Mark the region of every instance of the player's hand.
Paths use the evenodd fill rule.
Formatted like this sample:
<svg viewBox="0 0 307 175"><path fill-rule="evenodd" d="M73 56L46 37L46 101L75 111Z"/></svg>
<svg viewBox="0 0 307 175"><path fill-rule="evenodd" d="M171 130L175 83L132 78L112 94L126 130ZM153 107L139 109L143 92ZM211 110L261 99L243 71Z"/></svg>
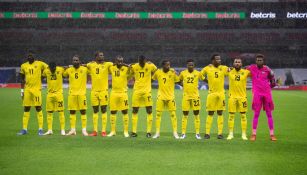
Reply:
<svg viewBox="0 0 307 175"><path fill-rule="evenodd" d="M23 100L24 97L24 89L21 89L21 96Z"/></svg>

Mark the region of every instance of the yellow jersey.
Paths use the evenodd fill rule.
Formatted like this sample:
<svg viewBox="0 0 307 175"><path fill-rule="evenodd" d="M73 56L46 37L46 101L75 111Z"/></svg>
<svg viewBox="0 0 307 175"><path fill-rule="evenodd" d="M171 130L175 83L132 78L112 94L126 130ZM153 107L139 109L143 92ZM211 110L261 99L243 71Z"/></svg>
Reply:
<svg viewBox="0 0 307 175"><path fill-rule="evenodd" d="M94 61L87 64L87 67L91 76L92 88L93 91L107 91L108 89L108 72L109 68L114 64L111 62L106 62L100 63L100 64L95 61Z"/></svg>
<svg viewBox="0 0 307 175"><path fill-rule="evenodd" d="M119 69L116 65L112 65L114 66L111 66L109 71L112 76L112 92L120 92L120 93L124 92L126 93L128 88L127 88L129 76L130 76L130 71L128 67L124 66L123 66L120 68Z"/></svg>
<svg viewBox="0 0 307 175"><path fill-rule="evenodd" d="M43 75L45 78L46 76L47 84L48 93L63 93L63 78L64 68L60 67L57 66L55 71L53 74L49 68L44 70Z"/></svg>
<svg viewBox="0 0 307 175"><path fill-rule="evenodd" d="M69 79L69 95L86 95L86 94L87 74L89 73L87 68L83 66L80 66L80 67L76 69L75 67L70 67L63 73L64 77L68 77Z"/></svg>
<svg viewBox="0 0 307 175"><path fill-rule="evenodd" d="M194 99L199 97L199 93L198 86L199 79L204 79L201 75L199 71L195 70L192 71L194 72L190 72L186 69L187 70L182 71L179 76L180 81L182 81L183 85L183 95L189 99Z"/></svg>
<svg viewBox="0 0 307 175"><path fill-rule="evenodd" d="M158 99L165 100L172 100L175 98L174 93L175 83L180 81L179 78L176 74L176 73L174 69L170 69L169 71L165 73L162 69L159 69L154 73L153 78L155 80L157 80L159 85L158 90Z"/></svg>
<svg viewBox="0 0 307 175"><path fill-rule="evenodd" d="M21 65L20 72L22 74L25 76L25 89L37 90L41 90L41 79L42 73L48 66L47 64L41 61L36 61L36 60L31 64L28 62L26 62Z"/></svg>
<svg viewBox="0 0 307 175"><path fill-rule="evenodd" d="M134 91L138 93L150 93L151 91L151 85L152 75L157 69L157 68L154 64L150 63L145 63L144 67L141 67L139 63L137 63L131 66L131 72L134 76L135 81L134 84Z"/></svg>
<svg viewBox="0 0 307 175"><path fill-rule="evenodd" d="M223 93L225 92L224 87L224 80L226 75L228 75L228 67L223 65L219 65L218 67L212 66L214 65L210 65L205 67L201 70L201 75L205 77L208 81L209 91L209 93Z"/></svg>
<svg viewBox="0 0 307 175"><path fill-rule="evenodd" d="M245 69L240 69L238 72L236 69L232 69L229 73L229 97L238 98L246 98L246 88L247 78L250 74L250 71Z"/></svg>

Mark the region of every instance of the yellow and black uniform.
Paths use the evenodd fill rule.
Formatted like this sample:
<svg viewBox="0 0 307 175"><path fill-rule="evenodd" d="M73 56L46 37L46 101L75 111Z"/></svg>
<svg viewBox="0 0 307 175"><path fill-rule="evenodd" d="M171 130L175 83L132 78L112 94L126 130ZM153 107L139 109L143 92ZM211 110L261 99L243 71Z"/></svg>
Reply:
<svg viewBox="0 0 307 175"><path fill-rule="evenodd" d="M28 62L22 64L21 66L20 73L24 75L25 77L24 97L23 100L23 106L41 106L42 102L41 93L41 81L42 73L48 66L47 64L41 61L35 61L31 64Z"/></svg>
<svg viewBox="0 0 307 175"><path fill-rule="evenodd" d="M41 61L35 61L31 64L28 62L22 64L21 66L20 73L24 75L25 79L25 83L23 101L23 106L40 106L42 105L41 86L41 81L42 73L48 66L47 64ZM27 130L29 118L30 118L30 112L24 112L23 117L23 130ZM43 129L43 115L42 111L38 111L37 114L39 129Z"/></svg>
<svg viewBox="0 0 307 175"><path fill-rule="evenodd" d="M110 98L110 110L113 111L123 110L127 110L129 106L128 103L128 97L127 90L128 80L130 76L130 68L123 66L119 68L115 65L114 65L110 67L109 72L111 73L112 77L112 88ZM116 114L111 114L110 118L111 126L111 133L116 133ZM123 116L124 126L124 133L127 133L128 136L128 127L129 119L128 114L124 114Z"/></svg>
<svg viewBox="0 0 307 175"><path fill-rule="evenodd" d="M64 72L64 77L68 77L69 79L69 87L68 106L68 110L86 110L87 108L86 91L86 87L88 70L86 67L82 66L78 67L80 68L70 67Z"/></svg>
<svg viewBox="0 0 307 175"><path fill-rule="evenodd" d="M132 103L132 107L140 107L151 106L153 105L151 91L151 85L152 75L157 69L157 68L154 64L150 63L145 63L144 67L141 67L138 63L131 66L131 71L134 76L135 81L133 89Z"/></svg>
<svg viewBox="0 0 307 175"><path fill-rule="evenodd" d="M229 115L228 122L228 126L230 135L229 138L230 140L233 136L235 112L240 112L241 119L242 137L244 136L242 135L246 136L247 120L246 116L247 108L247 100L246 89L247 77L250 76L250 71L245 69L240 69L238 72L235 68L229 72L229 88L228 109Z"/></svg>
<svg viewBox="0 0 307 175"><path fill-rule="evenodd" d="M191 108L194 112L201 109L201 103L199 94L198 85L199 79L203 80L204 78L205 77L201 76L200 72L196 70L191 71L190 73L187 69L183 71L182 71L179 76L180 81L182 81L183 85L183 92L182 107L182 111L189 111ZM199 134L200 126L200 119L199 115L195 115L194 121L196 134ZM188 118L188 116L184 114L182 118L182 134L186 134L186 129Z"/></svg>
<svg viewBox="0 0 307 175"><path fill-rule="evenodd" d="M46 104L47 118L48 130L52 130L53 116L52 112L57 111L59 111L60 124L61 130L65 130L65 118L63 110L64 112L63 84L63 80L64 68L60 67L57 66L54 72L52 72L49 68L44 70L43 75L45 78L46 76L47 84L47 95Z"/></svg>
<svg viewBox="0 0 307 175"><path fill-rule="evenodd" d="M160 134L160 129L162 110L163 112L166 108L167 109L171 112L171 116L173 131L177 133L177 120L175 110L176 112L176 107L174 91L176 81L177 82L179 82L179 78L176 74L175 70L171 68L168 72L164 72L162 69L158 69L154 74L153 76L153 80L157 80L159 85L158 89L158 93L156 107L157 114L156 115L156 132Z"/></svg>
<svg viewBox="0 0 307 175"><path fill-rule="evenodd" d="M212 66L214 65L211 65L204 67L201 72L201 75L205 77L208 81L209 90L206 103L206 111L220 111L225 110L225 98L224 81L225 77L228 73L228 67L223 65L219 65L218 67ZM212 123L213 117L212 115L208 115L206 121L206 134L210 134L210 131ZM218 135L221 135L223 131L223 115L218 115Z"/></svg>

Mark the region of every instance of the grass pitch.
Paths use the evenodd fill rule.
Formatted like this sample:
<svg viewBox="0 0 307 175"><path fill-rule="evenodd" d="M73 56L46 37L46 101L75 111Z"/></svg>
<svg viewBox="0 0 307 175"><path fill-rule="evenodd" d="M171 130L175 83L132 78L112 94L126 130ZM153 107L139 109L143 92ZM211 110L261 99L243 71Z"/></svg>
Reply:
<svg viewBox="0 0 307 175"><path fill-rule="evenodd" d="M22 125L22 117L23 111L19 89L0 89L1 110L0 115L0 175L27 174L57 175L62 174L114 174L118 175L125 174L141 175L160 174L247 174L307 174L307 133L306 129L307 119L307 93L295 91L274 91L273 95L276 109L273 114L275 122L275 131L278 141L270 142L265 112L261 112L257 138L257 142L243 141L240 136L240 118L236 115L235 126L235 139L231 141L216 139L217 126L216 125L216 117L213 122L211 140L196 140L194 136L194 122L192 112L188 121L188 137L184 140L176 140L172 137L171 122L168 113L163 113L161 128L162 133L159 139L149 139L145 138L146 124L145 109L141 109L139 115L138 138L124 138L122 131L122 118L120 113L117 119L117 136L111 138L93 137L81 137L81 125L79 116L77 120L77 136L68 137L60 136L58 114L54 118L54 136L37 136L37 120L33 108L29 124L29 134L25 136L16 136ZM179 134L181 130L181 107L182 91L176 90L178 128ZM204 107L201 112L201 134L203 137L206 115ZM89 105L88 116L88 131L92 131L92 111ZM224 114L224 136L227 137L227 110ZM251 130L252 110L248 114L248 135ZM201 91L202 106L205 106L205 99L208 91ZM66 130L69 130L69 114L66 110ZM248 94L249 102L249 109L251 109L251 95L250 90ZM46 117L44 123L44 129L47 130ZM101 118L99 118L99 128L101 129ZM157 91L153 90L154 100ZM153 122L153 132L155 129L155 122ZM111 124L108 123L108 131ZM45 90L43 96L45 100Z"/></svg>

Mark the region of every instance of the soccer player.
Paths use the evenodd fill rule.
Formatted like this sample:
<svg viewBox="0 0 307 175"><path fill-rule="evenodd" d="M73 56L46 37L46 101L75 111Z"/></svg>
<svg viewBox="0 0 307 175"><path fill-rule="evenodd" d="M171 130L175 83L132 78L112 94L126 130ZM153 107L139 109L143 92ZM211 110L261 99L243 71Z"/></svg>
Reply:
<svg viewBox="0 0 307 175"><path fill-rule="evenodd" d="M241 118L242 139L247 140L246 134L247 120L246 115L247 109L247 105L246 86L247 78L250 74L250 72L249 71L245 69L241 69L242 65L242 60L239 58L235 58L234 61L233 65L234 69L232 69L229 73L229 89L228 108L229 116L228 120L228 124L229 134L226 140L230 140L234 138L233 132L234 128L234 124L235 112L240 112Z"/></svg>
<svg viewBox="0 0 307 175"><path fill-rule="evenodd" d="M61 135L65 135L65 124L64 107L63 92L63 88L62 84L63 82L63 78L64 68L57 66L55 62L51 62L49 65L49 68L45 69L42 76L46 77L47 83L47 92L48 90L46 102L47 119L48 131L43 135L52 135L53 133L52 129L53 121L53 112L58 111L59 113L60 127L61 131Z"/></svg>
<svg viewBox="0 0 307 175"><path fill-rule="evenodd" d="M132 131L131 136L133 137L137 137L137 131L138 115L139 107L144 107L146 108L147 116L147 132L146 137L149 138L151 137L152 122L153 118L152 113L152 104L153 106L151 91L151 81L153 73L157 70L157 68L153 63L147 62L147 60L145 56L141 55L138 59L139 62L131 66L131 71L134 76L135 81L133 90L132 103L133 110L132 113Z"/></svg>
<svg viewBox="0 0 307 175"><path fill-rule="evenodd" d="M202 69L201 74L203 76L207 78L208 82L209 90L206 102L206 110L208 114L206 121L206 130L204 138L206 139L210 139L210 131L212 123L214 113L217 112L218 118L217 120L218 124L218 134L217 138L219 139L223 139L223 112L225 109L225 98L224 81L224 77L227 75L228 71L228 67L223 65L221 65L221 58L219 54L213 54L211 58L211 60L212 64L207 66Z"/></svg>
<svg viewBox="0 0 307 175"><path fill-rule="evenodd" d="M252 87L253 101L252 106L253 112L254 110L253 127L252 135L250 139L250 140L255 141L256 139L256 135L258 123L258 120L262 106L266 113L268 119L268 123L270 131L270 135L271 141L275 141L277 140L274 134L274 124L273 119L272 112L274 109L274 105L272 97L272 93L271 88L273 88L275 85L274 75L272 70L268 67L264 65L264 55L260 54L256 54L256 64L252 64L246 68L251 71Z"/></svg>
<svg viewBox="0 0 307 175"><path fill-rule="evenodd" d="M109 68L114 64L111 62L105 62L104 59L104 53L99 51L95 53L95 58L96 60L91 62L87 64L87 69L88 67L91 77L92 84L91 97L91 104L93 108L93 125L94 131L89 135L92 136L97 136L98 128L98 118L99 106L101 109L102 117L102 129L101 136L105 137L106 135L107 116L108 94L108 72Z"/></svg>
<svg viewBox="0 0 307 175"><path fill-rule="evenodd" d="M23 129L17 134L19 135L23 135L27 134L28 130L27 132L28 123L30 116L30 110L32 106L35 106L37 112L38 126L38 135L43 135L43 115L41 105L42 105L41 86L41 78L42 72L46 69L48 65L45 63L41 61L35 60L34 52L30 51L27 56L28 61L22 64L21 67L20 71L21 83L21 96L23 100L24 111L23 118Z"/></svg>
<svg viewBox="0 0 307 175"><path fill-rule="evenodd" d="M87 68L83 66L80 65L80 59L78 55L74 55L72 59L73 63L73 66L66 69L63 75L69 78L69 86L68 105L68 109L70 112L70 120L71 130L66 134L69 135L76 135L76 111L79 110L81 114L81 116L82 132L83 136L88 136L88 134L86 130L87 120L86 111L87 107L86 92L87 74L89 73Z"/></svg>
<svg viewBox="0 0 307 175"><path fill-rule="evenodd" d="M179 82L179 78L176 74L175 70L170 68L170 61L168 60L163 60L162 63L162 69L158 69L154 74L153 76L153 80L157 80L159 85L156 106L156 134L152 137L155 139L160 137L160 129L162 113L167 108L170 113L172 124L173 131L173 135L176 139L180 139L179 138L177 131L177 125L176 108L175 97L174 93L175 83Z"/></svg>
<svg viewBox="0 0 307 175"><path fill-rule="evenodd" d="M199 111L201 107L201 103L199 94L198 85L199 79L203 79L205 78L201 76L200 72L194 69L194 61L193 59L189 59L188 61L187 59L187 69L181 72L179 76L180 81L182 81L183 87L183 92L182 109L183 113L182 124L182 132L181 139L185 139L186 137L186 130L189 112L190 109L192 109L194 114L194 120L195 130L196 136L195 134L196 139L201 139L200 132L200 122Z"/></svg>
<svg viewBox="0 0 307 175"><path fill-rule="evenodd" d="M115 61L115 65L114 65L109 68L109 72L111 73L112 77L112 88L110 96L110 108L111 114L110 118L111 126L111 132L107 135L108 137L115 136L116 134L116 117L117 111L121 111L123 115L124 129L124 137L129 137L128 130L129 119L128 114L128 97L127 90L128 80L130 76L130 68L124 65L122 56L117 56Z"/></svg>

